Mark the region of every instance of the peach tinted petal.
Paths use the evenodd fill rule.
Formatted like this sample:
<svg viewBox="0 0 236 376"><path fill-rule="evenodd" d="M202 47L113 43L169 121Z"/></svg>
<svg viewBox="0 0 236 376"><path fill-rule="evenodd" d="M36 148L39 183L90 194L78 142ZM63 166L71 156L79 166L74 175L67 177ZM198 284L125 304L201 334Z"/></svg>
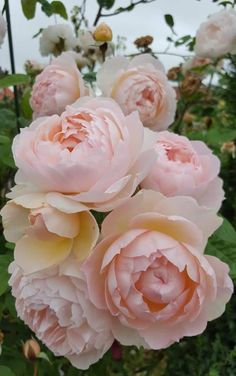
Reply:
<svg viewBox="0 0 236 376"><path fill-rule="evenodd" d="M15 259L18 265L21 266L25 273L32 273L52 266L57 264L62 261L68 257L71 251L73 243L72 239L62 239L58 238L58 241L50 242L44 241L34 238L32 238L26 235L19 240L16 244L15 251L14 250Z"/></svg>
<svg viewBox="0 0 236 376"><path fill-rule="evenodd" d="M73 250L73 251L76 256L77 260L81 261L87 258L90 252L96 244L99 234L99 229L96 220L90 212L83 212L79 214L80 226L80 230L78 236L74 239Z"/></svg>

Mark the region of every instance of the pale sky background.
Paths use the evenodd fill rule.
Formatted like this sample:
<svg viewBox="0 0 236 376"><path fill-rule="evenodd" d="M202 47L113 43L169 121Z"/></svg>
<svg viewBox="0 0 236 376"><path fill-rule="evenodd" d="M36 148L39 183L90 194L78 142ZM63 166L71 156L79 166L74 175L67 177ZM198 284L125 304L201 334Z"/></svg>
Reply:
<svg viewBox="0 0 236 376"><path fill-rule="evenodd" d="M153 49L156 51L163 51L167 46L166 37L171 33L164 20L164 14L172 14L175 21L175 29L179 37L188 34L194 35L200 23L204 21L208 15L217 11L221 8L210 0L157 0L152 3L139 5L131 12L123 13L117 16L103 18L101 20L107 22L112 29L116 40L117 35L123 36L127 38L127 52L135 52L136 50L132 43L137 37L149 34L154 37ZM36 17L32 20L27 20L22 13L20 0L10 0L11 18L16 67L17 72L23 72L23 68L24 62L28 59L38 60L38 62L47 63L50 59L41 57L39 50L39 38L32 39L32 36L41 28L55 23L55 19L53 16L49 18L45 14L41 12L40 5L37 5ZM10 70L10 63L7 37L5 39L4 44L0 50L0 66ZM87 16L92 26L98 7L96 0L87 0ZM160 55L161 60L167 69L180 61L181 59L172 56ZM73 5L79 5L80 0L63 0L69 15ZM121 6L126 6L130 3L129 0L116 0L116 4L115 8ZM57 23L67 23L61 17L56 16ZM185 54L186 50L178 48L178 52ZM0 9L2 9L4 0L0 0ZM173 48L169 52L176 52Z"/></svg>

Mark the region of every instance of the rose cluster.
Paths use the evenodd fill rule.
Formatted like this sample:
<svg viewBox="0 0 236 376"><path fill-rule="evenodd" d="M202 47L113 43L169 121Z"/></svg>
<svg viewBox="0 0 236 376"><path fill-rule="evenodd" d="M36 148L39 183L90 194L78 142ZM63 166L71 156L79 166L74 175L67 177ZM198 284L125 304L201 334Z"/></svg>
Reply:
<svg viewBox="0 0 236 376"><path fill-rule="evenodd" d="M14 138L13 155L18 170L15 179L16 184L8 195L10 199L1 211L5 236L8 241L15 243L14 260L9 269L11 275L9 283L16 301L17 314L56 356L65 356L76 368L85 369L102 357L116 339L123 345L142 346L147 349L164 349L185 336L194 336L203 332L208 322L220 316L232 294L233 288L228 266L217 258L204 253L208 239L221 224L222 220L217 216L224 194L219 176L220 162L205 144L167 131L174 119L176 106L175 92L169 83L162 64L151 56L143 54L130 61L124 58L114 58L105 62L98 74L97 83L104 96L96 97L88 90L76 65L73 54L69 52L54 59L37 78L33 88L31 103L34 113L34 121Z"/></svg>

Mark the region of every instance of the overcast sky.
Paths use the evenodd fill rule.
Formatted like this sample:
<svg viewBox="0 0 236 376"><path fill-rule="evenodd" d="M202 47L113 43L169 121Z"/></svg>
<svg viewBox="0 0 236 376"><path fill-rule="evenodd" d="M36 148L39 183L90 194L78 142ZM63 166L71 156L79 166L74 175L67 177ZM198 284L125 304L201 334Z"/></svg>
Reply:
<svg viewBox="0 0 236 376"><path fill-rule="evenodd" d="M220 10L218 6L210 0L157 0L152 3L139 5L131 12L124 13L120 15L103 19L112 27L115 38L119 35L127 38L128 52L136 51L132 44L137 37L149 34L154 37L154 51L163 51L166 47L166 37L171 33L164 21L164 14L173 14L175 22L175 29L180 37L187 34L194 35L200 23L206 19L208 15ZM21 9L20 0L9 0L10 4L12 27L16 66L17 72L22 72L24 63L28 59L32 59L44 63L48 63L48 58L41 58L39 51L39 38L32 39L32 36L41 28L55 23L55 17L48 17L42 12L38 4L35 19L28 21L24 16ZM4 68L10 69L9 55L7 38L5 38L4 44L0 50L0 66ZM96 0L87 0L87 15L91 25L92 25L98 8ZM173 56L160 55L160 58L167 68L171 67L177 63L179 59ZM69 14L73 6L79 4L80 0L66 0L64 3ZM121 6L126 6L130 3L129 0L116 0L116 7ZM56 18L57 23L66 23L61 17ZM4 0L0 0L0 9L2 9ZM178 49L179 53L186 51ZM172 48L170 51L175 52Z"/></svg>

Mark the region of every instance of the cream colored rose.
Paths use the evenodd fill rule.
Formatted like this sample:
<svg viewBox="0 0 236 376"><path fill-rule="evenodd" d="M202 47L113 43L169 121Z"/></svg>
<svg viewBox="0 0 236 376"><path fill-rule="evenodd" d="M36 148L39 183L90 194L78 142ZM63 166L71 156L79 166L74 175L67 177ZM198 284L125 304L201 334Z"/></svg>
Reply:
<svg viewBox="0 0 236 376"><path fill-rule="evenodd" d="M166 348L183 337L197 335L203 332L207 326L207 322L220 316L224 311L225 305L229 300L233 291L233 284L228 274L229 270L228 266L215 257L202 254L208 238L216 229L220 225L221 221L212 210L204 208L198 206L194 199L187 197L177 197L167 198L154 191L140 191L137 195L131 198L124 204L110 213L105 219L102 225L102 240L82 265L82 269L85 273L88 285L89 297L98 309L104 309L104 314L109 311L112 319L111 327L114 337L124 345L142 345L147 348L158 349Z"/></svg>
<svg viewBox="0 0 236 376"><path fill-rule="evenodd" d="M46 195L37 193L16 197L14 200L9 201L1 211L5 238L10 242L16 243L14 256L17 263L26 273L32 273L56 265L66 259L71 253L76 255L77 260L84 260L97 241L99 232L97 224L95 219L89 211L69 214L64 211L59 211L48 204Z"/></svg>
<svg viewBox="0 0 236 376"><path fill-rule="evenodd" d="M167 129L174 120L176 108L176 95L174 90L169 83L163 67L159 61L148 54L144 54L136 57L130 61L124 57L116 57L106 61L97 75L97 82L99 87L104 95L112 97L121 107L126 115L134 111L138 111L141 119L144 125L156 131Z"/></svg>
<svg viewBox="0 0 236 376"><path fill-rule="evenodd" d="M202 57L217 58L222 56L228 53L236 54L236 12L231 9L229 10L223 10L210 16L209 19L201 24L197 32L196 37L195 51L198 56Z"/></svg>

